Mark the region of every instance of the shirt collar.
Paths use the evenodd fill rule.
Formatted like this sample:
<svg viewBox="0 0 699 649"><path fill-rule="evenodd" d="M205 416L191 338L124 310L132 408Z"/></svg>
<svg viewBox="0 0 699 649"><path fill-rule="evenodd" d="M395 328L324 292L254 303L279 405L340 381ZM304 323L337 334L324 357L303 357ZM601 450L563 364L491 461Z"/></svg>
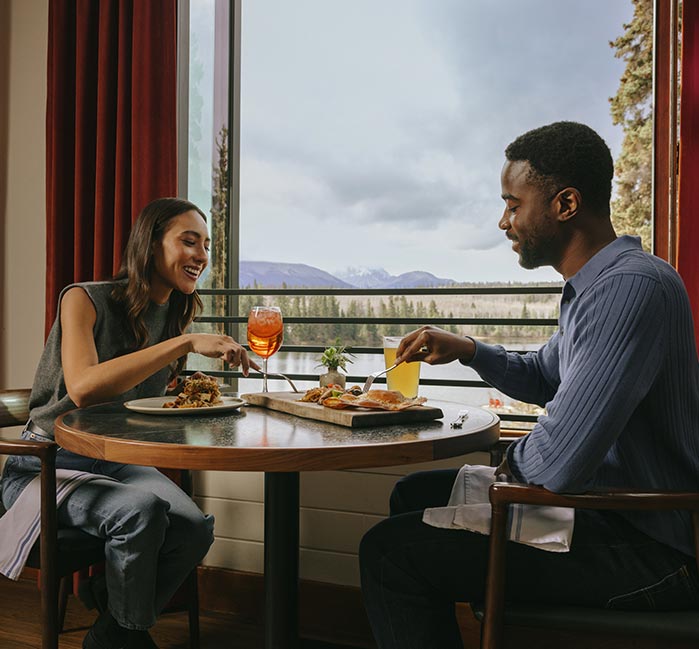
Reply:
<svg viewBox="0 0 699 649"><path fill-rule="evenodd" d="M619 237L603 248L587 261L580 270L567 281L564 287L564 294L572 291L574 295L580 295L592 284L595 279L623 253L634 250L642 250L641 239L636 236L624 235Z"/></svg>

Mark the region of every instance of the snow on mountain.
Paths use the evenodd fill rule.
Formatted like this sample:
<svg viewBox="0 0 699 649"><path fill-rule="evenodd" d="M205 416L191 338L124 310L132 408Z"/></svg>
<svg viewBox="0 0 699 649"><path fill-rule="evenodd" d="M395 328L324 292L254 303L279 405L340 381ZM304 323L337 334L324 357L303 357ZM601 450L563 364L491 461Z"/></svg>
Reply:
<svg viewBox="0 0 699 649"><path fill-rule="evenodd" d="M391 281L392 277L388 272L381 268L359 268L349 267L344 270L334 273L335 276L358 288L381 288Z"/></svg>
<svg viewBox="0 0 699 649"><path fill-rule="evenodd" d="M341 271L335 272L335 276L355 286L362 288L408 288L427 287L448 286L456 283L453 279L440 278L428 272L422 271L410 271L397 276L391 275L382 268L350 268Z"/></svg>

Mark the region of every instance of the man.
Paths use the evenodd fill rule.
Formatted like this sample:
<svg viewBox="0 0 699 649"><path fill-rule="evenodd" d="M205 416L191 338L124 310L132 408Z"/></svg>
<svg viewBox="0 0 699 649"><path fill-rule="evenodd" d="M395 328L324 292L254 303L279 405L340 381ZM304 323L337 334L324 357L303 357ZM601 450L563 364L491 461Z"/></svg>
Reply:
<svg viewBox="0 0 699 649"><path fill-rule="evenodd" d="M506 206L499 223L524 268L552 265L564 278L558 331L539 351L522 355L426 326L405 337L396 359L441 364L456 360L475 369L485 381L514 398L547 407L529 435L510 446L501 469L520 482L541 485L557 493L621 487L645 489L699 491L699 372L690 307L682 281L670 265L642 251L638 238L614 235L609 209L613 164L608 147L595 131L578 123L560 122L529 131L508 146L501 176L502 196ZM467 531L431 527L422 521L424 508L447 505L457 470L418 472L398 482L391 498L391 516L366 533L360 548L362 584L367 610L379 648L461 648L453 602L483 600L488 537ZM623 513L577 510L570 552L553 553L509 541L506 599L636 609L698 607L699 577L694 559L689 518L682 513L627 512Z"/></svg>

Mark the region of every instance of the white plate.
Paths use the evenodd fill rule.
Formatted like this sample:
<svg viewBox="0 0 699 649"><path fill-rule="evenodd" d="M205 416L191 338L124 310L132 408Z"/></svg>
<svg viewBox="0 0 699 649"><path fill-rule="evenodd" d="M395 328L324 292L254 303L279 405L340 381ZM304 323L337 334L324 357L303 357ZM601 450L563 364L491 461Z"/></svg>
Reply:
<svg viewBox="0 0 699 649"><path fill-rule="evenodd" d="M246 404L241 398L222 396L222 403L214 406L202 408L164 408L162 404L174 400L174 396L161 396L159 397L144 398L125 402L124 405L127 409L141 413L155 415L174 415L178 416L187 415L200 415L214 413L219 413L237 409Z"/></svg>

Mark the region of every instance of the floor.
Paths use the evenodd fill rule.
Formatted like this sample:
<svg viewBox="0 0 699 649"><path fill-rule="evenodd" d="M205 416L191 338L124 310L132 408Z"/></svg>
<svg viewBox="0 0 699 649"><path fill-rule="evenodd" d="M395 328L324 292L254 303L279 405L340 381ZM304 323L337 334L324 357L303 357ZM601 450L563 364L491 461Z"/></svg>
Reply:
<svg viewBox="0 0 699 649"><path fill-rule="evenodd" d="M40 635L41 629L39 593L34 580L21 580L15 583L3 578L0 581L0 649L38 649L41 644ZM262 630L228 616L203 613L200 618L201 632L201 649L262 649L264 645ZM60 636L59 649L82 649L82 640L95 617L94 612L87 611L78 599L70 596L65 623L65 631ZM188 628L186 612L164 615L150 633L160 649L188 649ZM337 645L308 640L303 640L300 649L348 649Z"/></svg>

